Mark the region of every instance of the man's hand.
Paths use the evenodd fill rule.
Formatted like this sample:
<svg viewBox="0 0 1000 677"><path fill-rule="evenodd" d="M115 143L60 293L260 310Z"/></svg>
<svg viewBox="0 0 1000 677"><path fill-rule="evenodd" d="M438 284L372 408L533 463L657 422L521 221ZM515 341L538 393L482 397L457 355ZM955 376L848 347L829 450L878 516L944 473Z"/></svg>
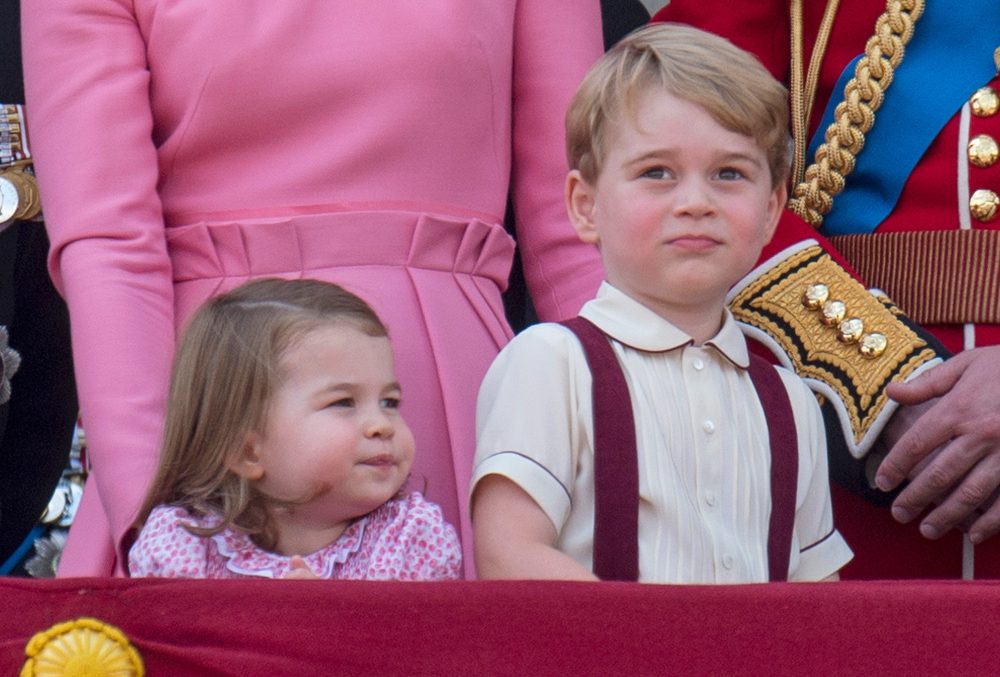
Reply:
<svg viewBox="0 0 1000 677"><path fill-rule="evenodd" d="M971 540L976 544L1000 531L1000 502L994 501L1000 482L1000 346L966 350L908 383L889 385L888 395L905 407L897 415L919 415L910 427L896 441L878 469L876 483L882 491L892 490L908 477L912 480L893 503L893 515L898 521L909 522L934 503L938 505L921 521L921 533L928 538L938 538L952 528L967 522ZM925 411L906 413L906 409L920 405Z"/></svg>

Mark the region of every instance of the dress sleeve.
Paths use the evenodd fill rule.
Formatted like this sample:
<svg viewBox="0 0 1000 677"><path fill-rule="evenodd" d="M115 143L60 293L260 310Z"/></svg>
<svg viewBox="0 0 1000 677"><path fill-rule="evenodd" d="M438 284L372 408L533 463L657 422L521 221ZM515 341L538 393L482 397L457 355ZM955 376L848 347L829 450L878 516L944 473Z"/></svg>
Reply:
<svg viewBox="0 0 1000 677"><path fill-rule="evenodd" d="M157 187L158 170L149 93L151 85L143 38L130 0L35 0L22 6L22 18L27 106L36 165L51 243L49 269L70 310L76 376L93 475L117 544L132 520L155 465L174 341L172 278Z"/></svg>
<svg viewBox="0 0 1000 677"><path fill-rule="evenodd" d="M513 76L513 191L517 238L526 279L534 306L542 320L556 320L574 316L585 302L593 297L604 276L597 249L579 241L567 217L563 194L566 172L564 118L569 101L586 72L602 53L602 28L599 2L595 0L521 0L516 5Z"/></svg>
<svg viewBox="0 0 1000 677"><path fill-rule="evenodd" d="M200 578L207 578L207 539L190 533L182 526L186 513L176 508L158 506L150 514L128 556L128 567L131 577Z"/></svg>

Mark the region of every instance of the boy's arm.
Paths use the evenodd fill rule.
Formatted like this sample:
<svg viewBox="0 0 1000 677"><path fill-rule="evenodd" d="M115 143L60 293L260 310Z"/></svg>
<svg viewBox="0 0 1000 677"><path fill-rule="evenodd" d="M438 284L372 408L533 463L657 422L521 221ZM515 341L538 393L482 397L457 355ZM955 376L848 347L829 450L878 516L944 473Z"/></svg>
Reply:
<svg viewBox="0 0 1000 677"><path fill-rule="evenodd" d="M476 486L472 500L472 515L475 536L474 543L477 568L480 578L530 579L598 580L591 572L555 547L558 532L545 512L528 494L512 481L500 475L492 474L481 479Z"/></svg>

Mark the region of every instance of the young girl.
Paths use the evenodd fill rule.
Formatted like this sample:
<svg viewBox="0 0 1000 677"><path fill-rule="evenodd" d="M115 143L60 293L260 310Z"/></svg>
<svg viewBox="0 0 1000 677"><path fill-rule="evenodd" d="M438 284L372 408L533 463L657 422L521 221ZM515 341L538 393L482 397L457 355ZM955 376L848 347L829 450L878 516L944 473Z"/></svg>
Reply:
<svg viewBox="0 0 1000 677"><path fill-rule="evenodd" d="M194 317L178 349L173 372L163 448L159 468L136 522L141 531L128 556L132 576L215 578L237 577L431 580L458 578L462 560L456 531L444 521L440 509L417 493L403 494L413 460L414 438L398 410L401 396L385 327L365 302L333 284L312 280L265 279L251 282L206 303Z"/></svg>

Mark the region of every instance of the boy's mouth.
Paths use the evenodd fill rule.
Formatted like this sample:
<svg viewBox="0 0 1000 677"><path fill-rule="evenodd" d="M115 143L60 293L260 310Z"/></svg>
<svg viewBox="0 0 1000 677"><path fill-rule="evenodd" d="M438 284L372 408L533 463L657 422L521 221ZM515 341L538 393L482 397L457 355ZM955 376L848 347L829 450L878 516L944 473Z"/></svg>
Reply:
<svg viewBox="0 0 1000 677"><path fill-rule="evenodd" d="M709 249L721 244L718 240L705 235L683 235L668 239L666 243L671 246L686 250L696 251Z"/></svg>

